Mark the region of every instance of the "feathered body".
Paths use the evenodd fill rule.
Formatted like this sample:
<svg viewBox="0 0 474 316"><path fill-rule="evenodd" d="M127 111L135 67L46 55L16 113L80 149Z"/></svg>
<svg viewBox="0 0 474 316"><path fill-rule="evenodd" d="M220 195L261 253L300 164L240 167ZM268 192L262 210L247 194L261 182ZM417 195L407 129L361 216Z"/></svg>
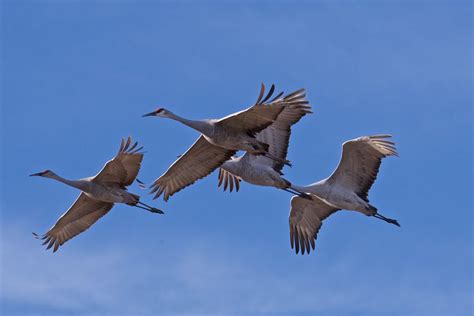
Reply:
<svg viewBox="0 0 474 316"><path fill-rule="evenodd" d="M160 108L143 116L154 116L172 119L180 122L200 132L201 135L193 145L170 166L166 172L153 183L151 193L155 194L154 199L164 193L164 201L168 200L170 196L209 174L228 160L239 150L258 156L262 156L275 161L279 164L289 164L289 161L273 154L269 149L270 145L257 137L258 133L274 123L282 112L287 106L297 106L301 100L301 89L282 98L282 92L270 100L275 89L273 85L264 98L265 86L262 84L259 96L254 105L242 111L232 114L220 119L200 120L190 120L179 116L165 109Z"/></svg>
<svg viewBox="0 0 474 316"><path fill-rule="evenodd" d="M312 113L309 103L306 99L304 88L291 94L291 101L282 111L278 116L275 121L255 136L257 141L268 145L268 152L273 156L279 159L271 159L263 155L256 155L249 152L239 157L233 157L222 165L219 174L219 187L223 182L225 191L229 185L231 192L234 185L239 189L238 181L241 179L249 183L262 186L271 186L288 191L292 186L290 182L282 177L282 170L284 165L281 161L286 160L291 132L291 127L299 121L305 115Z"/></svg>
<svg viewBox="0 0 474 316"><path fill-rule="evenodd" d="M295 247L297 254L301 248L301 254L309 253L311 249L315 250L315 241L323 220L332 214L342 209L356 211L369 216L373 216L392 224L400 226L396 220L382 216L375 207L369 204L368 193L377 176L382 159L388 156L398 156L394 143L388 140L391 135L375 135L359 137L344 143L340 162L333 174L327 178L307 186L292 186L297 190L311 194L311 199L306 199L295 195L291 200L291 208L289 218L291 248Z"/></svg>
<svg viewBox="0 0 474 316"><path fill-rule="evenodd" d="M140 202L140 196L127 192L127 187L133 183L136 178L140 168L143 157L137 142L132 145L130 136L127 141L123 139L118 154L113 159L106 163L102 170L96 176L75 180L71 180L63 178L49 170L34 174L31 176L39 176L53 179L78 189L82 192L74 203L59 219L52 228L41 237L34 233L36 237L44 240L44 244L48 244L47 249L53 247L53 252L57 251L59 247L69 240L87 229L91 226L99 219L110 211L115 203L122 203L144 209L154 213L164 213L160 210Z"/></svg>
<svg viewBox="0 0 474 316"><path fill-rule="evenodd" d="M232 181L231 177L235 176L237 180L241 179L252 184L262 186L273 186L279 188L287 188L291 186L290 182L282 178L282 174L277 171L271 166L267 164L252 161L249 155L242 155L244 156L237 157L227 161L222 165L220 170L219 179L222 179L219 184L220 185L224 182ZM225 189L228 187L225 184Z"/></svg>

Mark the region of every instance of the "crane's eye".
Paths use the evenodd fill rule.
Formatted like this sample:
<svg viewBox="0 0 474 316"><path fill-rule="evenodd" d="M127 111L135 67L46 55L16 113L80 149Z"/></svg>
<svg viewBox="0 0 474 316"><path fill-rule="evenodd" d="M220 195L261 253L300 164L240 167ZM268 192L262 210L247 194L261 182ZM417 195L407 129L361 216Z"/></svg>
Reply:
<svg viewBox="0 0 474 316"><path fill-rule="evenodd" d="M165 109L161 108L158 108L156 111L156 113L160 113Z"/></svg>

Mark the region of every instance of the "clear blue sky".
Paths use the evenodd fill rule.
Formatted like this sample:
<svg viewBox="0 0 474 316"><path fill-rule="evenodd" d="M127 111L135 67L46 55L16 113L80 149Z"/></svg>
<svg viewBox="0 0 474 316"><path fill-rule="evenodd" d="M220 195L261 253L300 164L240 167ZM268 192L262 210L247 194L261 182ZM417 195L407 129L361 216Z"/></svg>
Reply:
<svg viewBox="0 0 474 316"><path fill-rule="evenodd" d="M473 308L472 92L472 6L470 1L410 1L270 2L215 2L63 1L2 1L1 198L1 308L4 315L265 315L470 315ZM288 218L290 193L244 184L238 195L218 191L216 173L173 196L168 203L154 202L167 213L162 217L120 204L85 233L70 241L53 256L30 233L45 232L71 204L79 192L51 180L27 177L30 173L49 168L68 178L93 176L117 151L121 137L130 135L147 148L140 178L148 183L157 178L197 137L197 132L169 120L140 118L160 105L189 118L218 118L248 106L256 99L260 83L275 84L279 90L289 91L304 87L315 112L294 127L289 154L294 167L285 169L286 177L297 184L311 183L329 175L339 162L340 146L347 139L374 133L392 133L401 157L385 159L369 197L384 215L399 219L401 228L352 212L341 212L326 220L317 240L317 251L309 256L296 256L289 246ZM147 203L152 198L134 185L130 191L141 193Z"/></svg>

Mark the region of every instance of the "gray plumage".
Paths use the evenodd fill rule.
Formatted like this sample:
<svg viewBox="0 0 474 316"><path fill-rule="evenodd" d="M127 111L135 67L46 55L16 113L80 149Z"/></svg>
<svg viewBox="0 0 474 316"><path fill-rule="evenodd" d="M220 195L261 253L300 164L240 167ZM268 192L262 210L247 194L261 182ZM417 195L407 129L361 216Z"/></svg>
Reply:
<svg viewBox="0 0 474 316"><path fill-rule="evenodd" d="M398 156L394 143L388 140L391 135L375 135L361 137L345 142L342 147L342 155L339 165L330 177L307 186L293 186L296 190L310 194L311 199L294 196L291 200L291 207L289 219L291 247L298 253L301 248L301 254L309 253L311 249L315 250L315 241L323 220L332 214L342 209L358 211L368 216L373 216L386 222L400 226L396 220L385 217L377 212L377 208L369 204L368 193L377 176L382 159L388 156Z"/></svg>
<svg viewBox="0 0 474 316"><path fill-rule="evenodd" d="M284 164L277 160L271 159L262 155L256 155L247 152L242 156L238 157L234 157L221 165L219 172L219 181L218 186L223 185L224 191L229 187L231 193L235 185L237 192L240 188L239 182L241 179L252 184L264 186L271 186L285 190L291 188L291 183L282 177L282 169ZM256 135L256 139L269 145L268 150L273 156L277 157L281 160L286 160L291 132L292 125L296 123L305 115L311 113L311 108L308 102L305 98L305 90L301 89L292 94L291 100L295 100L290 105L286 106L273 123Z"/></svg>
<svg viewBox="0 0 474 316"><path fill-rule="evenodd" d="M274 90L273 84L267 95L264 97L265 86L262 84L259 96L255 104L248 109L232 114L220 119L213 119L196 121L182 118L165 109L160 108L143 116L154 116L168 118L178 121L200 132L201 136L179 159L174 162L164 174L157 179L151 187L155 199L164 193L164 201L168 200L170 196L209 174L233 156L239 149L257 155L263 155L282 164L290 164L286 159L281 159L269 152L269 145L257 139L256 135L273 123L286 106L295 105L299 102L298 91L282 98L282 92L271 100Z"/></svg>
<svg viewBox="0 0 474 316"><path fill-rule="evenodd" d="M117 155L112 160L108 161L100 172L95 176L78 180L70 180L63 178L48 170L30 175L50 178L76 188L82 191L79 196L73 204L44 235L40 237L34 233L35 237L40 238L44 240L43 245L47 245L47 249L53 248L53 253L67 241L86 230L91 226L99 219L110 211L115 203L123 203L144 209L154 213L164 213L160 210L140 202L140 196L127 192L127 187L133 183L138 174L144 154L139 151L144 147L137 148L138 144L137 141L132 145L130 136L126 142L123 138Z"/></svg>

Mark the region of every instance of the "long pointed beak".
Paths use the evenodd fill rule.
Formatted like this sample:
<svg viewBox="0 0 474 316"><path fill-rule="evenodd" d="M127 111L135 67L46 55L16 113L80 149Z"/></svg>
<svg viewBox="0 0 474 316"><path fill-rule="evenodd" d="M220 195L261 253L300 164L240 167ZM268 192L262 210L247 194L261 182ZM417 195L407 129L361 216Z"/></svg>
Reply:
<svg viewBox="0 0 474 316"><path fill-rule="evenodd" d="M36 173L28 175L31 177L32 176L40 176L41 175L41 171L40 173Z"/></svg>
<svg viewBox="0 0 474 316"><path fill-rule="evenodd" d="M155 116L155 112L150 112L150 113L142 115L142 117L144 117Z"/></svg>

